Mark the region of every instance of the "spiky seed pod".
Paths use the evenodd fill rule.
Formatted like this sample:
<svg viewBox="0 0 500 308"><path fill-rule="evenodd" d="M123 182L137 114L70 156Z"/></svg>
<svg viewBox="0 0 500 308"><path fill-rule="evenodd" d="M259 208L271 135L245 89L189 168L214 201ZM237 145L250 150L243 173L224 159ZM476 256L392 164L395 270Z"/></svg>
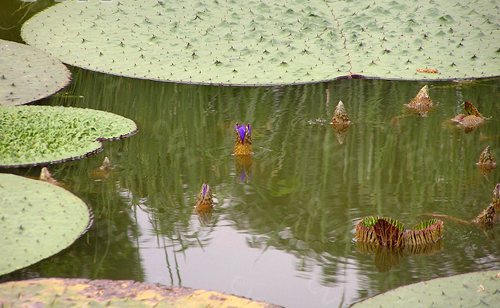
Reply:
<svg viewBox="0 0 500 308"><path fill-rule="evenodd" d="M403 105L407 108L417 112L422 116L426 116L429 111L434 108L434 104L430 97L428 92L429 92L427 84L420 89L420 90L416 96L416 97L412 99L410 103Z"/></svg>
<svg viewBox="0 0 500 308"><path fill-rule="evenodd" d="M198 209L203 209L212 208L213 206L213 194L209 185L204 183L198 195L197 202L196 200L195 207Z"/></svg>
<svg viewBox="0 0 500 308"><path fill-rule="evenodd" d="M55 179L53 177L51 173L47 167L43 167L41 171L39 179L42 181L57 185L58 183L59 182Z"/></svg>
<svg viewBox="0 0 500 308"><path fill-rule="evenodd" d="M464 127L466 133L470 133L485 121L483 117L478 117L474 115L468 115L464 117L458 122L458 123Z"/></svg>
<svg viewBox="0 0 500 308"><path fill-rule="evenodd" d="M481 226L486 227L491 227L497 220L498 222L498 214L495 209L495 206L492 202L488 207L483 210L473 221Z"/></svg>
<svg viewBox="0 0 500 308"><path fill-rule="evenodd" d="M331 124L335 126L347 126L351 124L349 117L345 109L344 105L342 101L341 102L340 100L335 109Z"/></svg>
<svg viewBox="0 0 500 308"><path fill-rule="evenodd" d="M235 143L233 151L234 155L249 155L253 153L252 143L251 130L251 124L244 125L240 125L236 122L235 129Z"/></svg>
<svg viewBox="0 0 500 308"><path fill-rule="evenodd" d="M105 157L102 164L99 169L103 171L110 171L112 168L110 161L108 157Z"/></svg>
<svg viewBox="0 0 500 308"><path fill-rule="evenodd" d="M415 226L410 230L404 231L404 241L406 245L424 245L436 242L442 237L443 227L443 221L436 219L430 219L432 220L425 221Z"/></svg>
<svg viewBox="0 0 500 308"><path fill-rule="evenodd" d="M479 161L477 164L481 166L481 165L490 167L492 169L496 168L496 162L495 158L492 153L490 149L489 144L481 153L479 157Z"/></svg>
<svg viewBox="0 0 500 308"><path fill-rule="evenodd" d="M494 206L496 212L499 213L500 213L500 183L497 183L492 193L493 193L492 203Z"/></svg>

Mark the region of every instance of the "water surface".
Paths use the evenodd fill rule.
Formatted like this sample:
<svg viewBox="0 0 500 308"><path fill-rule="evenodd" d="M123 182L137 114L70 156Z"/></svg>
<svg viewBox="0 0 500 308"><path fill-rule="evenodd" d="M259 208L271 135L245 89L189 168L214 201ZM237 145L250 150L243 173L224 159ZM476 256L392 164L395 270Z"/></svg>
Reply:
<svg viewBox="0 0 500 308"><path fill-rule="evenodd" d="M68 184L69 189L90 205L96 217L92 228L72 246L55 256L4 278L57 277L128 279L169 285L208 289L249 297L288 307L346 307L359 300L402 285L429 279L474 271L500 269L499 226L488 234L477 228L445 220L444 239L433 249L412 255L374 254L357 246L353 240L355 224L365 216L378 214L393 217L410 227L423 220L422 213L438 213L471 220L490 203L492 189L500 179L498 169L485 178L475 165L482 150L489 144L495 156L500 157L499 100L500 79L462 83L428 82L431 97L439 106L426 117L404 114L403 106L415 96L424 83L371 80L342 80L326 84L287 87L241 88L182 85L129 79L73 69L73 82L68 88L39 104L71 106L104 110L132 118L138 125L140 133L128 139L105 143L103 152L82 160L50 166L54 177ZM472 101L490 121L469 134L446 121L463 111L463 100ZM233 126L237 123L251 123L255 155L246 161L239 161L231 154L234 141ZM192 208L202 183L209 183L218 203L210 217L199 217ZM338 100L343 100L353 124L343 137L343 144L329 123ZM97 179L89 174L99 166L106 155L116 167L110 177ZM18 174L36 175L41 168L8 170Z"/></svg>

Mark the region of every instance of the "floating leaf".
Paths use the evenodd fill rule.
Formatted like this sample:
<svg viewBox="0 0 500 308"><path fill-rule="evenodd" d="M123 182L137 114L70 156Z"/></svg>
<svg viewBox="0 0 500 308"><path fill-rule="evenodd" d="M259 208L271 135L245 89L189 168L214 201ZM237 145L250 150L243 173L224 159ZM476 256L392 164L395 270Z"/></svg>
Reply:
<svg viewBox="0 0 500 308"><path fill-rule="evenodd" d="M108 307L112 308L125 307L148 308L178 308L182 307L191 308L205 307L236 308L279 308L278 306L245 298L220 293L215 291L197 290L181 287L165 287L127 280L100 280L57 278L40 278L28 280L7 282L0 285L0 298L12 307L47 307L51 306L64 307Z"/></svg>
<svg viewBox="0 0 500 308"><path fill-rule="evenodd" d="M100 141L117 139L126 137L136 133L137 127L133 121L111 113L96 110L64 107L38 106L21 106L17 107L0 107L0 130L2 134L0 141L0 166L5 168L52 164L82 158L98 152L103 148Z"/></svg>
<svg viewBox="0 0 500 308"><path fill-rule="evenodd" d="M373 5L373 0L346 1L334 0L288 1L285 6L281 2L209 1L163 1L161 6L156 0L110 1L87 2L74 0L55 5L37 14L22 26L22 37L27 43L49 52L70 65L121 76L173 82L224 85L276 85L320 82L341 78L356 78L363 77L406 80L450 80L499 76L498 37L494 35L500 26L498 19L493 13L497 10L495 2L485 2L479 6L472 2L457 4L442 0L433 1L416 10L412 3L382 0ZM431 68L421 73L416 68ZM444 21L437 16L450 16Z"/></svg>
<svg viewBox="0 0 500 308"><path fill-rule="evenodd" d="M403 306L408 307L496 307L500 301L500 279L499 270L495 271L477 272L429 280L397 288L362 301L350 307L354 308L385 307L399 307Z"/></svg>
<svg viewBox="0 0 500 308"><path fill-rule="evenodd" d="M0 106L10 106L26 104L50 96L66 86L71 81L71 75L68 69L57 59L50 56L43 51L31 46L3 40L0 39Z"/></svg>
<svg viewBox="0 0 500 308"><path fill-rule="evenodd" d="M72 244L87 228L90 222L90 215L89 210L84 202L69 192L62 188L43 181L34 180L9 174L0 174L0 202L2 209L0 220L0 244L2 248L0 252L0 275L14 271L35 263L60 251Z"/></svg>

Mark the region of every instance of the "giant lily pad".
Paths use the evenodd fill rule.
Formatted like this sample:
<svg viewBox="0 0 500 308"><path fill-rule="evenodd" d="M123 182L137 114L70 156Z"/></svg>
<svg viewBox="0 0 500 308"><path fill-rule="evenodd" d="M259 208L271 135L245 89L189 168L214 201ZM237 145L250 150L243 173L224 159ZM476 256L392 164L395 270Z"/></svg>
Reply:
<svg viewBox="0 0 500 308"><path fill-rule="evenodd" d="M196 290L188 288L169 288L137 282L118 280L100 280L49 278L47 279L36 279L4 283L0 285L0 304L28 307L36 306L67 307L71 306L86 307L136 307L140 308L153 307L160 308L165 307L174 308L178 307L193 308L203 307L238 308L279 308L278 306L231 295L224 294L214 291Z"/></svg>
<svg viewBox="0 0 500 308"><path fill-rule="evenodd" d="M275 85L317 82L352 76L390 79L425 80L471 78L498 76L500 42L498 32L500 26L495 2L464 1L459 3L442 0L431 1L423 5L412 2L385 0L375 2L371 0L350 1L298 0L283 2L252 0L246 1L178 0L95 1L90 3L73 0L56 5L36 15L23 26L22 37L30 44L46 50L68 64L96 71L138 78L186 83L240 85Z"/></svg>
<svg viewBox="0 0 500 308"><path fill-rule="evenodd" d="M9 174L0 174L0 204L1 208L0 221L0 247L0 275L14 271L35 263L56 253L71 245L86 229L90 221L89 209L83 201L64 189L52 184Z"/></svg>
<svg viewBox="0 0 500 308"><path fill-rule="evenodd" d="M485 272L477 272L430 280L397 288L387 292L365 300L352 306L352 308L385 307L488 307L496 307L500 301L500 271L487 271Z"/></svg>
<svg viewBox="0 0 500 308"><path fill-rule="evenodd" d="M45 52L34 47L4 40L0 40L0 81L0 105L7 106L21 105L50 96L64 87L70 82L70 71L57 59L49 56Z"/></svg>
<svg viewBox="0 0 500 308"><path fill-rule="evenodd" d="M21 106L17 107L0 107L0 130L2 134L0 141L0 167L16 167L51 164L82 158L102 150L102 145L100 141L116 139L132 135L137 131L137 126L132 120L110 113L96 110L64 107L38 106Z"/></svg>

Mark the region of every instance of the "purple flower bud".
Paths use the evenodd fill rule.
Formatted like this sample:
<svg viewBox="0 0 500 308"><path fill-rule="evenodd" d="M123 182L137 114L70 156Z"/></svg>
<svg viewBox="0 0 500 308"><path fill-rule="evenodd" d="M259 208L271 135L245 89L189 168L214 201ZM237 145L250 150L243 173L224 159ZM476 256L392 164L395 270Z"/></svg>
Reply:
<svg viewBox="0 0 500 308"><path fill-rule="evenodd" d="M207 185L205 184L203 184L203 194L202 198L206 198L205 197L207 190Z"/></svg>
<svg viewBox="0 0 500 308"><path fill-rule="evenodd" d="M241 141L242 142L244 141L245 135L245 127L243 125L239 126L237 124L237 130L239 134Z"/></svg>

